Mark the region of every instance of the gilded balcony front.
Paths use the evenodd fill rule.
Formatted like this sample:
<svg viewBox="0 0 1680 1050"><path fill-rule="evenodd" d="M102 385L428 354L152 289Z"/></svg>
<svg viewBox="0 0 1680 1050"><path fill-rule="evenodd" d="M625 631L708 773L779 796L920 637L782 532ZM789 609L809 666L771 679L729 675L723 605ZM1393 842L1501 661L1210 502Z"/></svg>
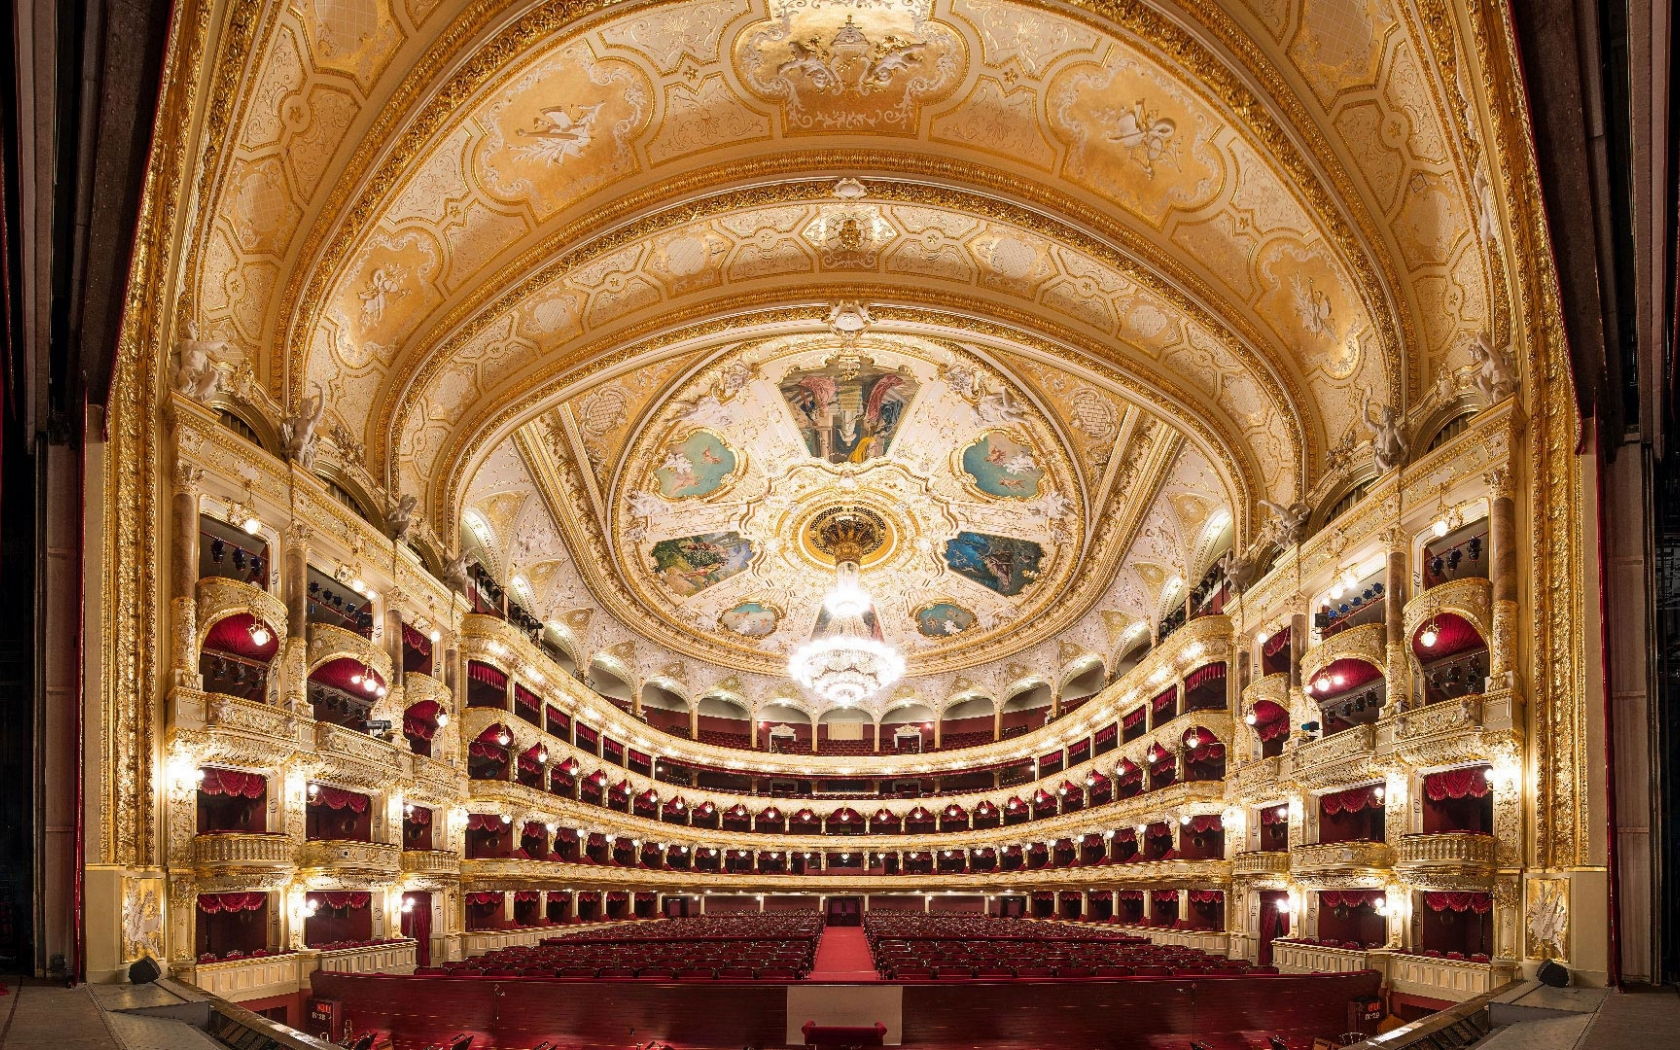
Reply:
<svg viewBox="0 0 1680 1050"><path fill-rule="evenodd" d="M1287 878L1290 872L1291 860L1288 851L1246 851L1234 855L1232 866L1232 878Z"/></svg>
<svg viewBox="0 0 1680 1050"><path fill-rule="evenodd" d="M1277 755L1242 764L1227 779L1232 798L1246 803L1262 803L1274 800L1281 794L1281 775L1283 756Z"/></svg>
<svg viewBox="0 0 1680 1050"><path fill-rule="evenodd" d="M1307 844L1293 847L1290 852L1290 870L1296 881L1308 885L1346 885L1358 880L1369 880L1375 883L1385 878L1394 863L1394 849L1383 842L1340 842L1327 844Z"/></svg>
<svg viewBox="0 0 1680 1050"><path fill-rule="evenodd" d="M332 660L343 658L354 659L373 669L382 681L390 684L393 674L391 659L384 649L371 640L351 631L331 624L316 622L308 625L308 666L313 669Z"/></svg>
<svg viewBox="0 0 1680 1050"><path fill-rule="evenodd" d="M246 614L268 626L278 640L283 641L287 634L288 620L286 607L280 599L254 584L229 578L212 576L199 579L196 585L198 641L201 646L205 636L216 621L235 615Z"/></svg>
<svg viewBox="0 0 1680 1050"><path fill-rule="evenodd" d="M1474 627L1486 643L1492 636L1491 617L1492 602L1490 580L1480 577L1460 577L1420 592L1405 604L1403 615L1403 633L1405 639L1411 639L1424 623L1440 615L1448 613L1462 617Z"/></svg>
<svg viewBox="0 0 1680 1050"><path fill-rule="evenodd" d="M299 868L310 872L371 877L395 876L401 869L402 851L398 845L344 840L315 840L304 843L299 852Z"/></svg>
<svg viewBox="0 0 1680 1050"><path fill-rule="evenodd" d="M1509 979L1510 973L1491 962L1478 962L1440 958L1409 953L1396 953L1389 958L1390 985L1395 992L1435 999L1460 1002L1491 992Z"/></svg>
<svg viewBox="0 0 1680 1050"><path fill-rule="evenodd" d="M401 854L401 868L404 873L452 877L458 877L461 869L461 857L453 851L423 850L404 850Z"/></svg>
<svg viewBox="0 0 1680 1050"><path fill-rule="evenodd" d="M1406 835L1400 838L1396 848L1395 869L1417 888L1459 891L1491 889L1495 863L1496 839L1490 834L1450 832Z"/></svg>
<svg viewBox="0 0 1680 1050"><path fill-rule="evenodd" d="M247 873L283 872L293 867L296 845L292 839L280 834L222 833L207 833L195 836L193 844L194 866L201 876Z"/></svg>
<svg viewBox="0 0 1680 1050"><path fill-rule="evenodd" d="M1310 682L1326 667L1340 659L1358 659L1386 671L1387 655L1385 624L1373 623L1352 628L1333 635L1309 649L1302 655L1300 663L1302 682Z"/></svg>
<svg viewBox="0 0 1680 1050"><path fill-rule="evenodd" d="M1341 784L1356 783L1376 770L1375 725L1359 725L1299 746L1285 756L1289 760L1282 775L1308 790L1316 790Z"/></svg>
<svg viewBox="0 0 1680 1050"><path fill-rule="evenodd" d="M1289 677L1287 673L1278 673L1254 679L1242 690L1242 710L1245 715L1254 709L1255 704L1261 701L1269 701L1288 711L1290 707L1289 688Z"/></svg>

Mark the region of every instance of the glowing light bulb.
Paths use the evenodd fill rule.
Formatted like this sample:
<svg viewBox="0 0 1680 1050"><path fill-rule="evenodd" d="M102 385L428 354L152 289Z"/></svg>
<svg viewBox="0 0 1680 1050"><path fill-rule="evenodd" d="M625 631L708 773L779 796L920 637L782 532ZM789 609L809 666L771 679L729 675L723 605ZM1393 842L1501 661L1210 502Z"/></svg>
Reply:
<svg viewBox="0 0 1680 1050"><path fill-rule="evenodd" d="M350 681L352 685L360 685L363 679L362 671L358 668L350 677Z"/></svg>
<svg viewBox="0 0 1680 1050"><path fill-rule="evenodd" d="M505 746L511 742L511 738L509 734L504 732L498 734L497 739L498 744Z"/></svg>
<svg viewBox="0 0 1680 1050"><path fill-rule="evenodd" d="M449 723L450 717L447 711L440 711L436 716L436 725L440 728L445 728Z"/></svg>
<svg viewBox="0 0 1680 1050"><path fill-rule="evenodd" d="M1444 518L1436 521L1432 524L1432 532L1436 538L1441 538L1445 536L1449 529L1448 523Z"/></svg>
<svg viewBox="0 0 1680 1050"><path fill-rule="evenodd" d="M1290 914L1293 909L1293 904L1286 898L1277 902L1276 906L1276 910L1279 914L1286 915Z"/></svg>
<svg viewBox="0 0 1680 1050"><path fill-rule="evenodd" d="M242 527L246 533L253 536L259 533L263 527L260 518L253 515L247 517Z"/></svg>
<svg viewBox="0 0 1680 1050"><path fill-rule="evenodd" d="M1252 726L1257 724L1257 717L1252 711L1244 715L1244 722L1248 725Z"/></svg>
<svg viewBox="0 0 1680 1050"><path fill-rule="evenodd" d="M429 632L429 639L435 643L441 641L441 631L435 628Z"/></svg>
<svg viewBox="0 0 1680 1050"><path fill-rule="evenodd" d="M1483 772L1485 781L1490 784L1494 783L1495 777L1494 770L1490 767Z"/></svg>
<svg viewBox="0 0 1680 1050"><path fill-rule="evenodd" d="M1432 620L1421 631L1418 638L1420 644L1427 648L1433 648L1439 639L1439 626Z"/></svg>
<svg viewBox="0 0 1680 1050"><path fill-rule="evenodd" d="M1331 598L1339 600L1345 594L1345 588L1339 580L1330 587L1329 594Z"/></svg>
<svg viewBox="0 0 1680 1050"><path fill-rule="evenodd" d="M1340 673L1336 673L1331 676L1332 684L1337 687L1344 685L1346 680L1344 675Z"/></svg>
<svg viewBox="0 0 1680 1050"><path fill-rule="evenodd" d="M414 910L415 904L414 899L405 897L402 902L400 910L403 914L409 914Z"/></svg>
<svg viewBox="0 0 1680 1050"><path fill-rule="evenodd" d="M260 621L253 621L249 629L249 636L253 645L259 648L266 646L270 640L272 636L267 627Z"/></svg>
<svg viewBox="0 0 1680 1050"><path fill-rule="evenodd" d="M1269 639L1269 635L1267 631L1262 631L1257 634L1256 639L1259 645L1265 645Z"/></svg>
<svg viewBox="0 0 1680 1050"><path fill-rule="evenodd" d="M511 815L505 814L501 814L501 821L504 825L511 824L512 820Z"/></svg>
<svg viewBox="0 0 1680 1050"><path fill-rule="evenodd" d="M545 748L539 750L537 754L537 758L539 762L544 763L548 762L548 753Z"/></svg>

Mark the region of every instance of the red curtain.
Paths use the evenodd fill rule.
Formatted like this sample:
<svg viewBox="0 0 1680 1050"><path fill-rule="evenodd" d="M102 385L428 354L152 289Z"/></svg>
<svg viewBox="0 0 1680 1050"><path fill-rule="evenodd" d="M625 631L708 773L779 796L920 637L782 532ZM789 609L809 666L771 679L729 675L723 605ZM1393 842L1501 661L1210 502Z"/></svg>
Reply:
<svg viewBox="0 0 1680 1050"><path fill-rule="evenodd" d="M346 891L344 892L326 892L309 894L312 896L320 898L326 907L333 910L350 909L358 910L368 908L371 902L371 894L366 891Z"/></svg>
<svg viewBox="0 0 1680 1050"><path fill-rule="evenodd" d="M1190 890L1188 894L1188 900L1192 903L1212 903L1216 904L1223 903L1224 895L1222 891L1205 890Z"/></svg>
<svg viewBox="0 0 1680 1050"><path fill-rule="evenodd" d="M1281 631L1268 638L1263 647L1263 654L1269 657L1275 656L1285 648L1290 642L1290 631Z"/></svg>
<svg viewBox="0 0 1680 1050"><path fill-rule="evenodd" d="M1124 901L1135 901L1140 902L1144 900L1144 892L1140 890L1120 890L1115 892L1118 899Z"/></svg>
<svg viewBox="0 0 1680 1050"><path fill-rule="evenodd" d="M1288 734L1289 724L1287 717L1279 717L1267 722L1259 723L1254 727L1262 742L1267 742Z"/></svg>
<svg viewBox="0 0 1680 1050"><path fill-rule="evenodd" d="M260 910L266 903L268 894L259 892L244 893L200 894L197 899L198 910L208 915Z"/></svg>
<svg viewBox="0 0 1680 1050"><path fill-rule="evenodd" d="M404 823L420 826L430 825L431 819L431 810L421 807L414 807L405 811L404 818Z"/></svg>
<svg viewBox="0 0 1680 1050"><path fill-rule="evenodd" d="M1288 811L1287 806L1270 806L1261 810L1260 819L1262 825L1279 825L1288 823Z"/></svg>
<svg viewBox="0 0 1680 1050"><path fill-rule="evenodd" d="M1173 689L1162 693L1152 701L1151 706L1157 713L1175 702L1177 697L1177 690Z"/></svg>
<svg viewBox="0 0 1680 1050"><path fill-rule="evenodd" d="M1490 895L1483 893L1459 892L1426 892L1424 896L1425 904L1433 911L1472 912L1478 915L1488 914L1492 910L1493 902Z"/></svg>
<svg viewBox="0 0 1680 1050"><path fill-rule="evenodd" d="M206 795L219 796L223 795L253 799L261 797L266 792L266 778L259 774L209 767L202 770L205 776L198 789Z"/></svg>
<svg viewBox="0 0 1680 1050"><path fill-rule="evenodd" d="M1141 706L1122 717L1122 724L1123 728L1128 730L1140 724L1143 720L1147 712L1147 708Z"/></svg>
<svg viewBox="0 0 1680 1050"><path fill-rule="evenodd" d="M1381 806L1382 802L1377 798L1375 786L1367 786L1321 796L1322 812L1332 816L1342 813L1355 813L1371 807Z"/></svg>
<svg viewBox="0 0 1680 1050"><path fill-rule="evenodd" d="M1200 815L1192 818L1188 827L1194 834L1201 834L1211 830L1222 830L1222 819L1220 815Z"/></svg>
<svg viewBox="0 0 1680 1050"><path fill-rule="evenodd" d="M506 826L499 815L491 814L469 814L466 826L468 830L493 830L500 831Z"/></svg>
<svg viewBox="0 0 1680 1050"><path fill-rule="evenodd" d="M541 895L539 891L515 891L514 898L515 903L527 903L536 902L540 900Z"/></svg>
<svg viewBox="0 0 1680 1050"><path fill-rule="evenodd" d="M1213 681L1226 678L1227 668L1225 663L1221 662L1204 666L1191 672L1185 679L1185 686L1187 690L1192 689Z"/></svg>
<svg viewBox="0 0 1680 1050"><path fill-rule="evenodd" d="M333 810L350 809L353 813L360 814L367 811L370 802L366 795L335 788L325 785L316 785L310 804L319 804Z"/></svg>
<svg viewBox="0 0 1680 1050"><path fill-rule="evenodd" d="M404 717L403 730L406 737L428 741L433 739L437 731L437 726L433 723L410 713L405 713Z"/></svg>
<svg viewBox="0 0 1680 1050"><path fill-rule="evenodd" d="M1467 797L1484 798L1492 791L1487 778L1488 766L1474 766L1430 774L1424 778L1424 786L1427 799L1437 802Z"/></svg>
<svg viewBox="0 0 1680 1050"><path fill-rule="evenodd" d="M465 895L465 902L468 906L481 907L493 905L500 906L503 902L504 894L496 892L473 892Z"/></svg>
<svg viewBox="0 0 1680 1050"><path fill-rule="evenodd" d="M1349 890L1347 891L1321 891L1320 896L1320 905L1327 908L1346 907L1350 908L1375 907L1377 899L1383 895L1381 891L1371 890L1367 891Z"/></svg>
<svg viewBox="0 0 1680 1050"><path fill-rule="evenodd" d="M505 673L495 667L475 661L470 661L467 668L469 681L476 681L497 689L505 689L507 684L507 677Z"/></svg>
<svg viewBox="0 0 1680 1050"><path fill-rule="evenodd" d="M1156 904L1171 905L1176 905L1178 898L1177 891L1168 890L1164 891L1158 890L1151 893L1152 903Z"/></svg>
<svg viewBox="0 0 1680 1050"><path fill-rule="evenodd" d="M425 634L405 622L402 626L402 635L405 646L419 653L422 657L429 656L431 651L431 641Z"/></svg>

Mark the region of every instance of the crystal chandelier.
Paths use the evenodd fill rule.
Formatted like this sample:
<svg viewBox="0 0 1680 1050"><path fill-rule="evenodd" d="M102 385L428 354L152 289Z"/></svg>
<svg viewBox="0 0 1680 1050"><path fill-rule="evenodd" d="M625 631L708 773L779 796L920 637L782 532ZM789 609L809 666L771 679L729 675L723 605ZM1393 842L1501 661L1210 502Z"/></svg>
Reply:
<svg viewBox="0 0 1680 1050"><path fill-rule="evenodd" d="M824 599L824 616L820 617L810 640L794 651L789 662L789 674L803 687L836 706L855 705L897 682L906 670L903 656L883 641L873 614L872 599L859 583L859 564L863 556L882 545L882 529L866 511L843 511L826 517L818 529L819 547L836 559L836 582Z"/></svg>

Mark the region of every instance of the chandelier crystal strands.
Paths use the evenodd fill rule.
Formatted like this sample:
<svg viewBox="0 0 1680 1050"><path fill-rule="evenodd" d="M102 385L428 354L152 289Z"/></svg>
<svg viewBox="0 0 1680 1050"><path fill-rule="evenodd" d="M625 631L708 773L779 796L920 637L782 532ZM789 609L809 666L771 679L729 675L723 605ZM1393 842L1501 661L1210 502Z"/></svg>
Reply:
<svg viewBox="0 0 1680 1050"><path fill-rule="evenodd" d="M854 706L892 685L903 676L906 664L901 653L883 641L873 615L872 599L859 583L859 564L864 555L882 544L881 528L865 513L843 512L830 516L820 528L821 547L836 559L836 582L824 599L824 610L810 640L796 649L789 660L789 675L804 688L836 706Z"/></svg>

